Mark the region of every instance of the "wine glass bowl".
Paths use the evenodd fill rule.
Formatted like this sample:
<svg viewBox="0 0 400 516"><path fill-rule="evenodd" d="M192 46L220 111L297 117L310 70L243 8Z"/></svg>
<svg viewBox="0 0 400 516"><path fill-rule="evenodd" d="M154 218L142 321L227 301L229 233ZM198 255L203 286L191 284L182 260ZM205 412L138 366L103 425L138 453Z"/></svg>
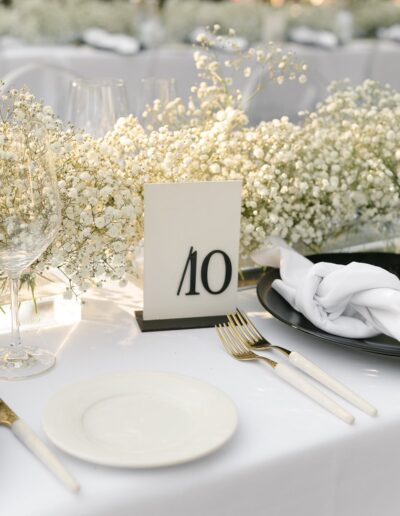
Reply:
<svg viewBox="0 0 400 516"><path fill-rule="evenodd" d="M70 89L68 105L68 120L78 129L84 130L96 139L102 137L113 128L116 122L120 117L127 116L129 111L125 84L122 79L106 78L99 78L95 79L76 79L72 81Z"/></svg>
<svg viewBox="0 0 400 516"><path fill-rule="evenodd" d="M157 116L157 112L163 112L169 103L177 98L175 78L159 78L149 77L141 80L140 94L138 99L137 116L143 127L148 131L158 129L162 125Z"/></svg>
<svg viewBox="0 0 400 516"><path fill-rule="evenodd" d="M54 168L45 128L41 123L17 123L11 120L0 124L0 271L9 278L11 295L12 333L11 344L0 349L0 378L19 378L38 374L55 364L55 357L48 351L22 345L19 332L18 309L18 298L19 279L22 273L44 253L56 236L61 223L61 208Z"/></svg>

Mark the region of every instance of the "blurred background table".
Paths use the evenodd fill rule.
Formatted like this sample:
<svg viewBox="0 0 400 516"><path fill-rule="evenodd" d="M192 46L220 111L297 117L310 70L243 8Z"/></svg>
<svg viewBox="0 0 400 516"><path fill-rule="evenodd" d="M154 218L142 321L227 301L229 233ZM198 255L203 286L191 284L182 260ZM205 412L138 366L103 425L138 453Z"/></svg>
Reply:
<svg viewBox="0 0 400 516"><path fill-rule="evenodd" d="M75 77L97 78L102 77L115 77L125 79L131 112L136 113L141 79L148 77L175 77L178 95L187 99L191 86L197 82L197 74L193 60L193 47L183 45L175 45L144 51L132 56L125 56L84 46L16 46L0 47L0 77L6 80L7 86L21 87L26 84L36 95L54 108L61 118L66 119L66 102L71 79ZM400 58L400 44L375 40L356 40L348 45L331 49L293 44L284 44L284 50L293 49L299 58L308 65L307 82L304 86L294 82L287 82L283 86L267 83L247 108L251 124L285 115L296 121L299 110L310 110L326 96L326 88L331 81L349 79L353 85L369 78L388 84L400 90L400 74L397 69ZM255 72L249 80L236 73L235 84L249 96L259 79ZM229 58L229 54L220 53L221 60Z"/></svg>

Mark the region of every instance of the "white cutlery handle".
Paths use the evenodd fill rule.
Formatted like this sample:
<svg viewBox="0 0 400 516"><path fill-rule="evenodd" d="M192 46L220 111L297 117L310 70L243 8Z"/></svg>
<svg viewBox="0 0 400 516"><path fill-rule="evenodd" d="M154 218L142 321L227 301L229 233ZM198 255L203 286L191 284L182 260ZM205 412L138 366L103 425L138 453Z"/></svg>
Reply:
<svg viewBox="0 0 400 516"><path fill-rule="evenodd" d="M334 401L310 383L298 372L287 364L280 362L275 366L274 370L278 376L285 380L294 387L299 390L346 423L351 424L354 422L354 416L348 412Z"/></svg>
<svg viewBox="0 0 400 516"><path fill-rule="evenodd" d="M371 416L377 416L377 409L334 378L297 352L294 351L289 354L289 360L297 367L302 370L315 379L352 404Z"/></svg>
<svg viewBox="0 0 400 516"><path fill-rule="evenodd" d="M61 463L57 457L53 453L39 438L27 424L19 418L12 425L12 431L29 450L64 484L64 486L68 489L74 492L79 491L80 486L72 476Z"/></svg>

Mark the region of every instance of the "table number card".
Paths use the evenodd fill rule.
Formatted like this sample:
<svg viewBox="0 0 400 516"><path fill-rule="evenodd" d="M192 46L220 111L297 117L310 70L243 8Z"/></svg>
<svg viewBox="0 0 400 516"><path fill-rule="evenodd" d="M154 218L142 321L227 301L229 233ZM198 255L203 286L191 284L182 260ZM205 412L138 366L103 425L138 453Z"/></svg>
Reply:
<svg viewBox="0 0 400 516"><path fill-rule="evenodd" d="M212 326L228 313L235 310L237 302L237 294L241 201L241 181L216 182L145 184L144 290L144 314L137 313L137 319L142 330L146 331L165 329Z"/></svg>

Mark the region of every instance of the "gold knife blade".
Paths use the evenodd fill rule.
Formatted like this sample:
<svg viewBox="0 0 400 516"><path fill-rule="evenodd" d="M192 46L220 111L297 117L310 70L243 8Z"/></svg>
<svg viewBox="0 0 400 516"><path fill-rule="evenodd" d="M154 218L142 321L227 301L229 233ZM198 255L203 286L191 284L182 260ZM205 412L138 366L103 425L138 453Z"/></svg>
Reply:
<svg viewBox="0 0 400 516"><path fill-rule="evenodd" d="M14 422L19 418L6 403L1 399L0 400L0 424L6 425L11 427Z"/></svg>

